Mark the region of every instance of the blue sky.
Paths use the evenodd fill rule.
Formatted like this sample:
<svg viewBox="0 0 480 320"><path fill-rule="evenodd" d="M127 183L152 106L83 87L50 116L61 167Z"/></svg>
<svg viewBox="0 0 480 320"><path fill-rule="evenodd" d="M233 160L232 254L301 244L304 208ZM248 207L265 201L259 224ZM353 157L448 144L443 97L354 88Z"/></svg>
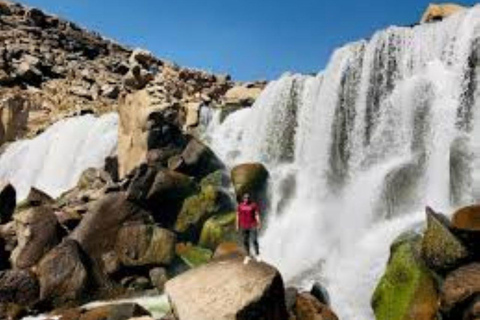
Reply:
<svg viewBox="0 0 480 320"><path fill-rule="evenodd" d="M324 68L333 50L348 42L369 37L377 30L390 25L407 25L418 22L429 1L419 0L388 1L382 0L177 0L21 0L25 4L40 8L70 20L129 46L147 48L158 56L174 61L183 66L195 67L219 73L230 73L236 80L274 79L286 71L315 73ZM460 1L467 6L476 1Z"/></svg>

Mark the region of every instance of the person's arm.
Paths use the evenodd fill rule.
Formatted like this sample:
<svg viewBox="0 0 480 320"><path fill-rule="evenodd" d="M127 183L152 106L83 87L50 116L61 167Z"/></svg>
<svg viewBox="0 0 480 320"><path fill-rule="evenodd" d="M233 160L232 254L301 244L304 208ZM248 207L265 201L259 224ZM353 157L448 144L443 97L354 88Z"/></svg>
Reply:
<svg viewBox="0 0 480 320"><path fill-rule="evenodd" d="M235 222L237 232L239 229L239 210L237 206L236 217Z"/></svg>
<svg viewBox="0 0 480 320"><path fill-rule="evenodd" d="M256 205L255 212L255 217L257 225L257 229L260 230L261 228L261 224L260 211L258 205Z"/></svg>

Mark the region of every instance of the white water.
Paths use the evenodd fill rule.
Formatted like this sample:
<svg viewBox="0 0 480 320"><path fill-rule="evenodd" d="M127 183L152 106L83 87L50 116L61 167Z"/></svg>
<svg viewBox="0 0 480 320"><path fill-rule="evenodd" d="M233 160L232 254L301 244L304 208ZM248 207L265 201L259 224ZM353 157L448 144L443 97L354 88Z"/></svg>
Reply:
<svg viewBox="0 0 480 320"><path fill-rule="evenodd" d="M92 115L88 115L62 120L49 127L44 133L31 140L24 140L12 143L0 157L0 179L10 181L15 187L17 191L17 197L20 201L27 196L31 187L35 187L45 192L51 196L56 197L75 186L82 172L91 167L102 167L106 157L116 152L118 115L113 113L97 118Z"/></svg>
<svg viewBox="0 0 480 320"><path fill-rule="evenodd" d="M390 244L396 236L424 219L424 207L429 204L439 211L450 212L452 208L480 200L480 144L479 101L474 97L477 90L475 70L469 64L480 29L480 6L437 23L408 28L392 27L375 34L370 41L360 41L346 46L336 51L326 69L316 77L287 74L269 85L251 109L238 111L221 123L213 120L209 132L213 149L231 166L246 161L260 161L265 163L271 172L270 191L271 210L267 228L260 240L264 258L279 267L287 281L301 283L320 279L328 287L334 308L342 320L373 319L370 300L374 288L385 267Z"/></svg>

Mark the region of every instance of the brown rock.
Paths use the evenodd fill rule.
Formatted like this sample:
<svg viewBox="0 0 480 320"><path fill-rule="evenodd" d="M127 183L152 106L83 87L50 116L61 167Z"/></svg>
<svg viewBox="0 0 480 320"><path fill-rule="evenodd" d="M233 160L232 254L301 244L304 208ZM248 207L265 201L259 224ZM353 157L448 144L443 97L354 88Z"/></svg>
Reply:
<svg viewBox="0 0 480 320"><path fill-rule="evenodd" d="M447 275L445 280L441 289L441 304L442 310L448 313L458 305L466 301L480 292L480 263L474 263L464 266L463 266Z"/></svg>
<svg viewBox="0 0 480 320"><path fill-rule="evenodd" d="M14 94L12 95L8 95L0 100L0 145L8 141L13 141L24 136L26 132L31 104L25 97L19 94Z"/></svg>
<svg viewBox="0 0 480 320"><path fill-rule="evenodd" d="M221 243L216 249L214 254L213 259L223 259L228 258L243 257L247 255L247 254L244 248L236 243L232 242L224 242L226 243Z"/></svg>
<svg viewBox="0 0 480 320"><path fill-rule="evenodd" d="M258 199L264 191L266 187L267 181L269 175L268 171L263 164L259 163L247 163L236 166L232 169L231 173L231 177L237 197L237 198L241 198L245 193L249 193L254 199Z"/></svg>
<svg viewBox="0 0 480 320"><path fill-rule="evenodd" d="M474 231L480 231L480 205L475 205L471 206L465 207L458 210L453 214L452 221L452 227L463 230Z"/></svg>
<svg viewBox="0 0 480 320"><path fill-rule="evenodd" d="M115 246L115 251L121 263L125 266L135 267L136 266L159 265L167 265L173 260L175 252L175 244L176 238L175 234L165 229L159 228L153 225L135 224L124 226L120 229Z"/></svg>
<svg viewBox="0 0 480 320"><path fill-rule="evenodd" d="M47 302L51 305L58 307L68 303L79 303L85 295L89 281L87 268L85 264L86 258L82 252L80 247L76 241L69 239L65 239L62 243L50 251L39 263L36 272L38 276L40 284L40 297L43 302Z"/></svg>
<svg viewBox="0 0 480 320"><path fill-rule="evenodd" d="M438 21L442 20L447 17L460 11L466 9L465 7L457 4L451 3L446 3L442 4L430 4L424 13L421 19L421 23L425 23Z"/></svg>
<svg viewBox="0 0 480 320"><path fill-rule="evenodd" d="M84 313L80 318L80 320L116 320L129 319L133 317L150 316L150 313L139 305L132 303L125 303L121 304L114 304L100 307L92 309Z"/></svg>
<svg viewBox="0 0 480 320"><path fill-rule="evenodd" d="M95 259L100 260L103 254L107 253L113 250L117 239L118 232L126 222L147 221L150 219L150 215L138 206L128 201L126 193L111 193L94 203L89 211L84 217L79 225L72 233L70 237L78 242L87 255Z"/></svg>
<svg viewBox="0 0 480 320"><path fill-rule="evenodd" d="M167 282L166 287L166 292L170 299L174 312L179 319L211 320L219 320L236 319L245 320L249 319L282 320L288 319L285 303L283 281L277 270L266 264L253 261L244 266L242 258L238 258L213 262L191 270Z"/></svg>
<svg viewBox="0 0 480 320"><path fill-rule="evenodd" d="M55 203L54 199L44 192L34 187L33 186L30 190L29 194L27 197L26 202L33 206L51 205Z"/></svg>
<svg viewBox="0 0 480 320"><path fill-rule="evenodd" d="M301 293L297 295L296 302L293 311L295 315L297 320L338 320L338 318L335 314L327 305L323 304L310 294L308 293Z"/></svg>
<svg viewBox="0 0 480 320"><path fill-rule="evenodd" d="M224 104L227 106L235 106L244 107L253 105L253 104L260 95L264 88L258 87L252 87L239 85L232 88L227 91L224 97Z"/></svg>
<svg viewBox="0 0 480 320"><path fill-rule="evenodd" d="M16 271L11 270L9 271L0 272L0 304L5 303L14 303L29 306L33 305L38 300L39 294L39 289L38 282L34 275L31 272L22 270Z"/></svg>
<svg viewBox="0 0 480 320"><path fill-rule="evenodd" d="M50 207L43 206L41 207L33 207L14 216L18 245L12 253L11 259L13 267L23 269L31 267L37 263L48 251L59 243L61 235L59 225L55 215Z"/></svg>

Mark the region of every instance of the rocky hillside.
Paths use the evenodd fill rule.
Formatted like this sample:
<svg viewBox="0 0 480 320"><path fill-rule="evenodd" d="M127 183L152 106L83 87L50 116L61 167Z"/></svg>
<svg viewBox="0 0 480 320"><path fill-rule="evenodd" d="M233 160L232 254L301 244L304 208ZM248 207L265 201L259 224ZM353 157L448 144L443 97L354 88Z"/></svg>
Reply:
<svg viewBox="0 0 480 320"><path fill-rule="evenodd" d="M216 75L197 70L182 68L170 62L157 58L147 51L138 49L133 50L106 39L96 33L85 30L73 23L54 16L48 15L37 9L2 0L0 6L0 102L2 130L0 130L0 143L15 140L22 137L35 135L53 122L65 117L85 113L99 114L116 110L122 97L129 93L149 87L149 93L155 101L155 106L165 108L173 106L186 110L198 111L198 105L220 106L252 103L251 97L256 98L264 83L242 84L233 83L228 75ZM226 93L237 84L236 89L225 97ZM190 125L195 125L195 117L191 115ZM185 113L182 122L187 118Z"/></svg>

